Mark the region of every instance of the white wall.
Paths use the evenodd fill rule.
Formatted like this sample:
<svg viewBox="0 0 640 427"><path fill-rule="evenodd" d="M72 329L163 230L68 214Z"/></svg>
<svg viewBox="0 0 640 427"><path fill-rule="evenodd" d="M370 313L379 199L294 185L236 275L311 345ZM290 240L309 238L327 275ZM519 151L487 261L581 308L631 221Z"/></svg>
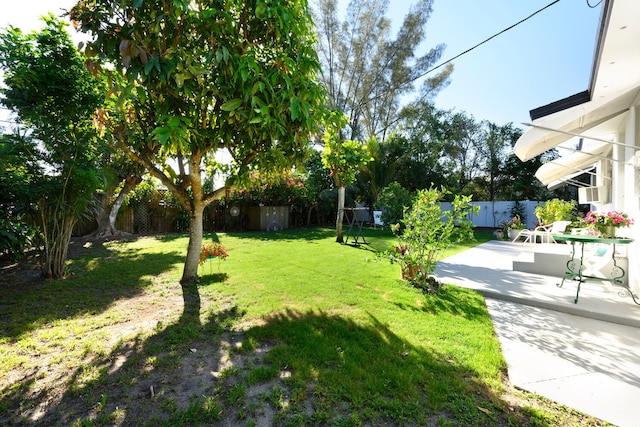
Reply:
<svg viewBox="0 0 640 427"><path fill-rule="evenodd" d="M511 212L515 202L511 201L500 201L498 202L472 202L472 204L479 207L479 214L475 215L470 218L476 227L499 228L503 221L509 221L512 219ZM526 216L526 228L534 228L538 220L534 213L535 207L544 202L534 201L521 201L520 204L525 208ZM451 210L451 203L442 203L442 210Z"/></svg>
<svg viewBox="0 0 640 427"><path fill-rule="evenodd" d="M638 247L640 243L640 158L636 159L636 151L633 147L640 147L640 109L637 105L630 108L629 112L625 114L621 126L615 134L616 140L629 146L613 145L611 156L612 161L611 166L612 187L610 204L595 204L592 209L600 211L606 211L613 210L627 212L635 221L635 225L625 229L621 232L624 237L630 237L634 239L634 243L618 248L622 252L626 251L629 265L627 275L629 285L636 293L640 292L640 251ZM600 180L597 185L604 185L604 181Z"/></svg>
<svg viewBox="0 0 640 427"><path fill-rule="evenodd" d="M624 232L636 240L635 242L628 246L629 269L628 274L630 287L637 293L640 292L640 251L638 247L640 240L640 159L636 160L636 154L640 152L631 147L625 147L622 151L624 161L622 179L614 183L621 193L621 203L617 209L628 213L635 220L635 224ZM636 103L636 106L631 107L623 136L620 140L625 142L628 146L640 147L640 109Z"/></svg>

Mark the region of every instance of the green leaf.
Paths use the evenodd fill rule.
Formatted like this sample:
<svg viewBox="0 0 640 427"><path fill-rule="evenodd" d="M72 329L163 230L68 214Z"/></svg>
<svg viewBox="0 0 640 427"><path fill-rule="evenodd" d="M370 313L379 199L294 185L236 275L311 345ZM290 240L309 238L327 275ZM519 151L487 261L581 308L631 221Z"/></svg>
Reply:
<svg viewBox="0 0 640 427"><path fill-rule="evenodd" d="M248 122L251 124L255 124L260 123L264 120L259 116L257 116L253 118Z"/></svg>
<svg viewBox="0 0 640 427"><path fill-rule="evenodd" d="M152 135L156 136L161 145L166 145L167 142L171 135L171 129L167 127L163 126L155 128L152 132Z"/></svg>
<svg viewBox="0 0 640 427"><path fill-rule="evenodd" d="M290 106L291 120L295 121L297 119L299 112L298 102L292 102Z"/></svg>
<svg viewBox="0 0 640 427"><path fill-rule="evenodd" d="M144 73L148 75L157 63L157 57L155 56L150 60L148 61L144 68Z"/></svg>
<svg viewBox="0 0 640 427"><path fill-rule="evenodd" d="M138 86L135 88L136 94L141 103L145 104L147 97L144 88Z"/></svg>
<svg viewBox="0 0 640 427"><path fill-rule="evenodd" d="M240 99L236 98L231 100L230 100L222 104L221 109L224 111L233 111L239 108L243 101Z"/></svg>
<svg viewBox="0 0 640 427"><path fill-rule="evenodd" d="M168 121L168 123L169 127L174 128L176 128L180 126L182 121L180 117L170 117Z"/></svg>
<svg viewBox="0 0 640 427"><path fill-rule="evenodd" d="M133 8L136 9L142 6L143 0L135 0L133 4Z"/></svg>
<svg viewBox="0 0 640 427"><path fill-rule="evenodd" d="M267 7L264 2L260 2L256 7L255 11L256 17L260 18L264 15L267 10Z"/></svg>

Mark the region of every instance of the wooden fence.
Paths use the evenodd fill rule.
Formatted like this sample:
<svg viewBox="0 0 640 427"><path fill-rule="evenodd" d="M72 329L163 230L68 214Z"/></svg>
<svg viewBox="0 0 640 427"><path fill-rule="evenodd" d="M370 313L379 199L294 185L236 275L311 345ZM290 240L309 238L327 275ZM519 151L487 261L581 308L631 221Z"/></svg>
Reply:
<svg viewBox="0 0 640 427"><path fill-rule="evenodd" d="M267 230L285 229L291 227L291 216L288 206L269 207L247 206L238 206L233 210L217 203L213 203L206 208L203 217L203 228L205 232L224 231ZM188 232L189 226L189 218L185 211L179 208L163 206L158 203L152 202L135 207L125 206L120 209L115 224L117 229L123 231L134 234L146 234ZM93 219L87 219L78 222L74 228L73 236L81 236L89 234L97 229L97 222Z"/></svg>

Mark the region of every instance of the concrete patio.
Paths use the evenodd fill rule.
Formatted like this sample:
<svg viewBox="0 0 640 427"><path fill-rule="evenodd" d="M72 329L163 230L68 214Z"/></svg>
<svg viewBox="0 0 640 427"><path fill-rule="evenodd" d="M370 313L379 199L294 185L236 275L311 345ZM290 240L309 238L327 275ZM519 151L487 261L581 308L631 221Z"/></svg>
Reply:
<svg viewBox="0 0 640 427"><path fill-rule="evenodd" d="M622 287L605 285L598 281L583 283L578 304L574 303L577 283L568 280L561 289L556 286L560 278L511 270L514 261L522 252L534 250L540 246L498 241L490 241L439 262L435 273L440 281L477 290L485 296L506 361L511 382L517 387L541 395L590 415L620 426L640 426L640 418L636 410L640 397L640 306L633 303Z"/></svg>

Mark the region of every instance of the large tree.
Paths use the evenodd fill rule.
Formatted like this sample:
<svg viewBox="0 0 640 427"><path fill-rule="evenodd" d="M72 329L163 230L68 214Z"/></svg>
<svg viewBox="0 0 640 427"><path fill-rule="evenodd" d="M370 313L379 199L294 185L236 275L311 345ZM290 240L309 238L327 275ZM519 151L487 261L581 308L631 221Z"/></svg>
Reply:
<svg viewBox="0 0 640 427"><path fill-rule="evenodd" d="M402 154L407 153L400 159L394 179L403 187L412 191L429 188L434 185L455 188L454 172L456 165L445 150L445 143L450 134L449 120L451 112L436 109L432 103L426 100L421 100L403 109L401 116L401 130L393 134L386 143L392 156L397 157Z"/></svg>
<svg viewBox="0 0 640 427"><path fill-rule="evenodd" d="M454 192L462 194L469 194L468 184L472 183L482 173L483 159L482 149L483 139L483 129L481 125L474 117L463 112L449 112L444 124L445 135L443 135L444 151L452 166L452 171L457 185Z"/></svg>
<svg viewBox="0 0 640 427"><path fill-rule="evenodd" d="M504 172L506 178L510 183L501 189L501 195L504 200L548 200L556 197L565 198L569 198L573 195L566 193L566 188L562 188L552 191L542 184L535 176L536 171L546 162L552 160L558 156L557 150L552 150L533 158L525 162L520 161L512 151L509 155L505 163Z"/></svg>
<svg viewBox="0 0 640 427"><path fill-rule="evenodd" d="M94 112L102 103L103 91L86 69L62 22L50 15L44 18L45 26L41 31L25 34L16 28L10 27L0 33L0 64L5 73L4 80L6 87L1 90L1 102L16 114L16 122L29 131L4 140L8 143L20 145L21 152L30 157L29 189L32 206L35 210L34 220L39 230L42 251L40 261L44 277L63 278L68 247L74 225L91 204L95 190L100 184L100 176L95 165L95 157L99 139L92 122ZM37 168L39 173L33 174L33 168Z"/></svg>
<svg viewBox="0 0 640 427"><path fill-rule="evenodd" d="M181 283L195 283L202 238L203 209L219 195L203 187L203 172L213 164L213 152L226 147L232 156L231 175L227 184L241 180L253 168L269 168L297 157L304 151L322 108L324 93L316 77L319 65L315 51L312 20L305 1L260 2L233 0L136 0L124 2L119 0L80 0L69 14L77 27L92 36L84 51L90 56L87 65L97 73L121 74L123 79L112 78L111 92L126 119L113 126L116 136L132 158L143 165L171 191L190 215L189 243Z"/></svg>
<svg viewBox="0 0 640 427"><path fill-rule="evenodd" d="M339 19L338 0L318 0L314 13L318 35L317 48L322 65L322 80L328 91L329 106L337 110L344 111L349 117L350 134L346 138L364 140L372 136L384 142L387 135L397 122L402 97L414 91L416 82L438 61L444 49L442 44L427 51L424 55L416 56L417 49L425 41L426 25L432 9L433 0L420 0L412 7L402 22L395 38L391 38L391 24L386 15L389 2L385 0L350 0L344 22ZM439 73L430 75L422 81L421 98L426 100L447 84L447 80L453 68L448 65Z"/></svg>
<svg viewBox="0 0 640 427"><path fill-rule="evenodd" d="M111 143L105 144L102 149L98 161L103 173L103 186L97 197L95 213L97 228L90 236L103 237L127 235L127 233L117 229L115 223L120 209L128 196L142 181L146 170L141 164L134 161L124 152L118 146L116 142Z"/></svg>

